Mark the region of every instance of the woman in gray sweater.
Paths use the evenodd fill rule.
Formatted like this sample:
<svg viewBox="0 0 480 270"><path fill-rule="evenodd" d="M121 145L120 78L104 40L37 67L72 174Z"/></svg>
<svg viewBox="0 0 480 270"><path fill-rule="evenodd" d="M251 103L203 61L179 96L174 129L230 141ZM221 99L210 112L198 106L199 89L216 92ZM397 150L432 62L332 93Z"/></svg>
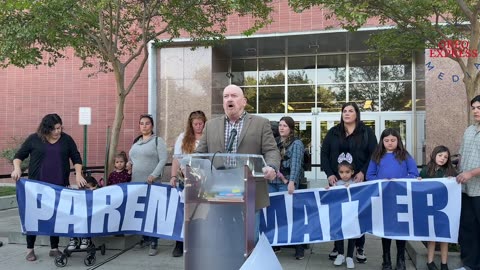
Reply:
<svg viewBox="0 0 480 270"><path fill-rule="evenodd" d="M165 141L161 138L154 135L153 131L154 125L153 118L149 115L141 115L139 122L141 135L135 139L129 153L130 160L127 165L132 167L132 182L146 182L151 185L156 180L160 178L167 160L167 151ZM150 244L149 255L153 256L157 254L157 246L158 238L155 237L143 236L143 241L138 246L140 249Z"/></svg>

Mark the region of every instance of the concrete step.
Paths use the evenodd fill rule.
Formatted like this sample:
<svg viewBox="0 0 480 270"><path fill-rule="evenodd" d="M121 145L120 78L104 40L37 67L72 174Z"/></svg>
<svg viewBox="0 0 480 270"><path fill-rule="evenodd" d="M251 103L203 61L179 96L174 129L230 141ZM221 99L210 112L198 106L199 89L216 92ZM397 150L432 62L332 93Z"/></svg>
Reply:
<svg viewBox="0 0 480 270"><path fill-rule="evenodd" d="M426 262L427 264L427 249L424 244L420 241L407 241L406 250L410 257L417 270L423 270L427 269ZM448 252L448 265L450 269L454 269L459 268L463 266L460 256L460 252ZM434 261L439 268L440 266L440 260L441 256L440 255L440 251L435 251Z"/></svg>

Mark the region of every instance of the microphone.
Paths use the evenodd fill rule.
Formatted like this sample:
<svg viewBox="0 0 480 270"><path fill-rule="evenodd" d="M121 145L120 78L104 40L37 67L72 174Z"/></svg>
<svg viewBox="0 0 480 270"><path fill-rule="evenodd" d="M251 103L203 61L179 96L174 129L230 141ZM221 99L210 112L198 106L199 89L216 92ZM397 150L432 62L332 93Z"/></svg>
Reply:
<svg viewBox="0 0 480 270"><path fill-rule="evenodd" d="M228 153L232 152L233 148L233 144L235 140L237 134L237 130L236 129L232 129L230 133L230 135L227 146L226 151Z"/></svg>

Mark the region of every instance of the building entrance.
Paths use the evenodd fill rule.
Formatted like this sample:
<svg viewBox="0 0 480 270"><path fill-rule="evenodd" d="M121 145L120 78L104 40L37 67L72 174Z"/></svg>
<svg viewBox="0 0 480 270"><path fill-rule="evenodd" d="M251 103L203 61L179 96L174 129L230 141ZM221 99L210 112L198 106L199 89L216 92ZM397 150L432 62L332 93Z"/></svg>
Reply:
<svg viewBox="0 0 480 270"><path fill-rule="evenodd" d="M378 140L383 130L387 128L394 128L398 130L409 153L416 158L418 164L422 164L422 160L418 158L422 156L421 148L415 146L423 143L421 136L415 136L415 134L424 134L422 125L417 125L421 130L414 130L414 116L412 112L361 112L361 120L374 131ZM320 113L316 114L289 114L295 121L295 135L301 139L305 146L306 151L312 152L312 164L321 164L320 156L322 143L329 129L340 122L341 113ZM313 166L311 171L306 172L306 176L310 181L317 180L326 179L327 177L320 167ZM260 114L271 121L278 121L285 114ZM417 114L417 123L420 119L423 125L424 114Z"/></svg>

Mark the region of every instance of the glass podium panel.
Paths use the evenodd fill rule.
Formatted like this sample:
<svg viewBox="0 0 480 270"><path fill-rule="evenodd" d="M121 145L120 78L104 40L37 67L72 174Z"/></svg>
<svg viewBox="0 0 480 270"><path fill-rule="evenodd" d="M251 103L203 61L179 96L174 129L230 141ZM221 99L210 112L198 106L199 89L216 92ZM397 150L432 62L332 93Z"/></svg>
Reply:
<svg viewBox="0 0 480 270"><path fill-rule="evenodd" d="M262 169L266 164L262 155L230 154L216 153L218 154L194 154L177 157L185 174L184 187L185 216L184 225L184 251L185 269L210 269L214 270L239 269L253 249L255 242L255 191L256 181L264 181Z"/></svg>

